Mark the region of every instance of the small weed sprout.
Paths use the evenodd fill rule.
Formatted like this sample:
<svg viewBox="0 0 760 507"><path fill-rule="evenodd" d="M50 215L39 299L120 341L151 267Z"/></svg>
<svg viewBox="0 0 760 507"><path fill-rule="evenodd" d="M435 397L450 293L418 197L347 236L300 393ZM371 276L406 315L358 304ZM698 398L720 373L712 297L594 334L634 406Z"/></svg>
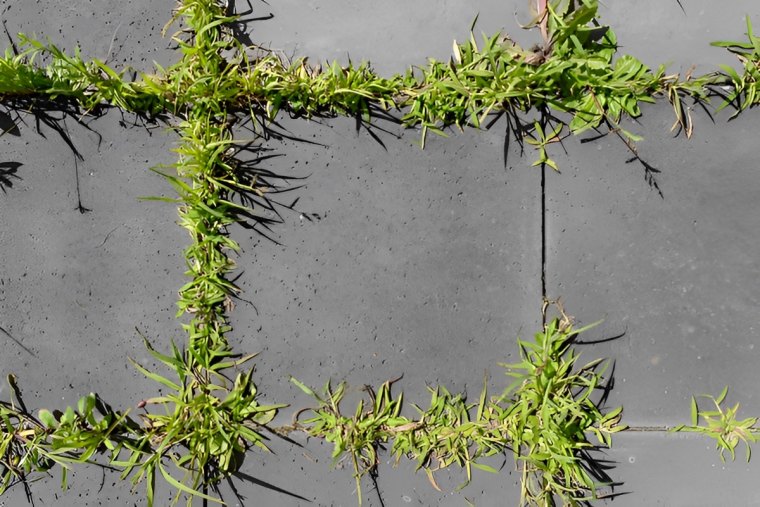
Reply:
<svg viewBox="0 0 760 507"><path fill-rule="evenodd" d="M714 406L714 410L703 410L699 408L696 396L691 398L691 424L677 426L670 431L693 432L708 436L716 441L716 448L719 452L721 460L725 462L725 452L729 454L732 460L735 460L735 450L739 443L743 441L746 451L746 459L749 463L751 456L751 444L757 442L760 437L760 431L756 426L758 418L752 417L741 420L737 419L737 415L739 408L739 402L731 407L723 407L728 391L727 385L717 397L709 395L700 395L699 397L709 401Z"/></svg>

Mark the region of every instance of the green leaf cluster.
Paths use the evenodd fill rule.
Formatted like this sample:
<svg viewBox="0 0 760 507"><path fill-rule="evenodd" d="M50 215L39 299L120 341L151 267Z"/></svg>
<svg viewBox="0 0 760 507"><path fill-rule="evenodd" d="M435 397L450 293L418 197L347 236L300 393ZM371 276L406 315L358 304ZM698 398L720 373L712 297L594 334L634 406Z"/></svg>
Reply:
<svg viewBox="0 0 760 507"><path fill-rule="evenodd" d="M144 400L139 404L147 410L139 416L142 421L140 438L137 442L125 444L129 451L129 458L111 463L124 469L121 477L125 478L135 471L132 480L135 484L145 479L149 504L153 502L153 492L156 470L179 491L188 495L188 506L194 496L210 499L199 490L204 486L214 485L238 469L243 455L249 448L256 447L268 451L262 431L283 405L262 405L257 401L258 393L252 379L253 370L239 372L232 385L220 371L230 368L237 368L252 359L254 355L217 362L211 370L195 366L189 351L183 353L174 345L172 356L162 355L145 342L151 355L175 373L176 381L148 370L137 363L133 363L140 372L168 389L168 394ZM180 481L165 467L164 461L170 461L182 476Z"/></svg>
<svg viewBox="0 0 760 507"><path fill-rule="evenodd" d="M751 445L760 439L760 431L756 426L758 418L752 417L738 420L739 403L728 407L723 406L728 392L728 386L716 397L709 395L700 395L700 398L706 399L714 406L714 410L704 410L699 407L696 396L691 398L691 425L679 425L670 431L677 431L698 433L714 439L722 461L725 461L725 453L729 454L734 461L736 448L741 441L745 445L747 462L751 457Z"/></svg>
<svg viewBox="0 0 760 507"><path fill-rule="evenodd" d="M546 327L543 333L536 334L533 342L519 341L522 359L520 363L504 365L515 380L502 396L511 400L511 404L498 420L510 422L505 428L511 441L515 459L522 463L522 501L531 505L554 505L554 498L559 497L566 505L579 505L583 501L595 498L596 484L580 458L595 445L587 437L588 433L595 436L598 445L610 447L612 435L626 428L620 422L622 407L603 412L594 399L595 392L603 387L603 376L608 364L598 359L578 367L579 356L571 346L576 335L590 327L574 330L570 322L564 319L553 319Z"/></svg>
<svg viewBox="0 0 760 507"><path fill-rule="evenodd" d="M369 403L359 402L351 415L344 413L340 405L346 391L346 384L341 384L333 390L329 382L320 394L293 378L294 383L319 403L310 410L312 416L296 423L296 427L332 443L334 461L351 458L361 505L360 477L374 470L378 463L378 450L388 444L397 461L403 457L417 460L418 469L424 469L434 487L438 487L433 475L435 471L455 465L465 468L469 482L472 467L491 472L497 471L478 461L485 457L511 452L523 476L521 505L551 506L559 499L564 505L578 505L595 497L598 485L588 471L586 453L596 445L610 447L613 434L626 428L620 422L622 407L607 411L595 403L594 398L604 386L604 365L598 360L579 366L578 355L571 346L573 339L586 328L574 330L568 321L553 318L533 341L519 341L522 362L504 365L507 375L516 379L500 396L489 397L484 386L477 403L468 403L463 395L453 395L441 387L431 390L431 401L427 410L414 405L419 416L412 418L402 415L402 394L395 398L391 395L391 382L384 383L376 393L370 390ZM589 440L590 434L596 438L596 444Z"/></svg>
<svg viewBox="0 0 760 507"><path fill-rule="evenodd" d="M137 425L124 414L114 412L92 393L81 398L76 407L67 407L64 412L52 412L42 408L36 417L29 413L23 403L15 376L11 374L6 378L17 400L8 402L0 402L0 495L17 483L27 484L33 474L46 472L56 465L61 467L62 488L67 488L68 471L74 463L92 463L97 454L110 451L112 459L123 444L134 438Z"/></svg>
<svg viewBox="0 0 760 507"><path fill-rule="evenodd" d="M743 71L741 75L728 65L720 65L729 80L728 93L723 103L719 106L719 110L731 104L736 104L737 113L760 103L760 94L758 90L760 79L760 37L754 35L751 21L748 15L746 21L748 41L715 41L712 45L725 48L736 56L743 67Z"/></svg>

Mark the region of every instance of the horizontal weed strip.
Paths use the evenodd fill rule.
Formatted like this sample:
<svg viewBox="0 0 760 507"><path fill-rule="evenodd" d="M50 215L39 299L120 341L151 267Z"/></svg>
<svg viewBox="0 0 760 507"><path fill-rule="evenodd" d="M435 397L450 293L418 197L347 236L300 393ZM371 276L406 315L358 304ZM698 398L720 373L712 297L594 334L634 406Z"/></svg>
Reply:
<svg viewBox="0 0 760 507"><path fill-rule="evenodd" d="M391 382L384 383L377 392L369 391L369 403L360 402L355 410L346 414L340 406L346 387L344 383L335 388L328 383L320 395L294 378L298 386L317 401L318 406L300 414L311 412L312 416L295 422L294 427L334 444L334 462L349 457L354 469L358 496L362 499L360 479L364 475L374 473L379 462L377 448L390 443L390 451L398 461L405 457L416 461L418 469L424 469L432 485L439 489L432 472L455 465L465 468L469 482L473 468L498 474L492 467L477 462L479 458L512 453L522 472L521 505L551 505L558 498L570 506L595 498L598 482L606 477L594 473L588 453L595 445L611 446L611 435L625 428L619 424L622 406L603 414L597 404L595 390L604 388L602 360L577 367L578 356L571 346L573 339L584 329L574 330L568 317L552 319L532 341L518 340L522 362L514 364L502 364L513 381L499 396L488 397L485 385L476 403L470 403L461 395L453 395L442 387L431 389L431 401L427 409L414 406L419 415L412 419L402 416L402 396L391 397ZM596 436L597 443L589 442L588 435Z"/></svg>
<svg viewBox="0 0 760 507"><path fill-rule="evenodd" d="M235 266L228 254L240 248L225 230L232 222L261 220L258 211L273 188L266 183L266 174L237 159L245 144L234 139L231 128L246 117L262 129L282 111L305 117L347 115L371 123L378 110L397 114L404 125L421 130L422 145L429 133L444 135L447 127L487 127L495 116L507 115L512 135L537 147L536 165L556 167L546 145L560 138L565 127L574 135L603 127L620 137L635 155L636 136L620 128L621 118L640 116L640 103L666 98L674 109L674 127L689 136L693 128L687 100L706 102L721 95L720 109L730 105L739 112L756 105L760 43L747 21L748 42L717 42L740 58L743 74L728 68L700 77L667 74L664 66L652 71L631 55L616 57L617 41L612 30L597 23L597 0L544 2L536 22L544 44L525 50L503 34L453 45L454 58L386 78L377 75L369 64L312 66L304 59L292 61L261 47L246 48L234 39L231 26L239 20L216 0L181 0L171 21L181 20L183 28L172 36L182 55L177 64L130 81L103 62L65 54L55 46L20 36L0 60L0 101L9 108L39 110L54 102L88 114L111 106L166 123L180 135L175 165L156 169L176 190L177 198L155 198L178 204L180 224L192 238L184 253L189 281L179 290L178 313L188 340L161 354L145 339L149 353L167 368L158 374L134 362L135 368L168 390L167 394L141 401L138 416L115 410L93 394L61 412L28 413L13 375L7 376L14 398L0 404L0 493L19 483L28 489L32 477L58 464L66 487L68 470L74 463L97 463L120 470L122 478L144 485L148 505L153 505L156 479L161 478L178 492L176 497L221 502L210 489L237 470L242 454L254 446L266 452L267 435L301 431L333 443L335 460L348 459L352 464L361 503L361 477L376 472L379 448L387 442L395 458L411 457L437 488L434 471L454 465L492 471L478 459L511 452L522 475L522 505L577 504L596 497L598 486L607 480L590 466L591 435L601 446L611 446L611 434L621 430L621 409L608 410L600 403L599 392L606 385L600 360L579 367L571 342L578 332L566 316L552 320L530 341L520 341L521 363L504 366L515 382L495 397L484 390L475 404L440 387L432 390L430 406L413 419L402 415L402 397L391 395L392 382L385 383L348 414L340 407L345 387L327 385L320 393L293 378L293 382L316 400L315 408L299 411L292 427L274 428L268 425L282 405L261 405L249 364L254 356L239 356L227 343L227 315L239 290L229 279ZM734 421L735 411L722 412L723 395L714 400L719 413L696 411L688 430L716 434L697 425L699 415L713 428L716 416L725 429L718 444L732 453L739 440L754 441L754 420Z"/></svg>

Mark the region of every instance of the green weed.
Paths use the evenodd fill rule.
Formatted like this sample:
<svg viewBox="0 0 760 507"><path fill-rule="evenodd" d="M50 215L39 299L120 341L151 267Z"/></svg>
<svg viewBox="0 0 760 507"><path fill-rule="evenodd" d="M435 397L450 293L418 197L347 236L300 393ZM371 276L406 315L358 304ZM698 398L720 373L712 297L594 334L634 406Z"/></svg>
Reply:
<svg viewBox="0 0 760 507"><path fill-rule="evenodd" d="M76 409L69 407L63 412L51 412L43 408L36 417L29 413L23 403L15 376L11 374L6 378L15 398L8 402L0 402L0 494L16 484L21 483L28 487L32 474L46 472L56 465L61 466L62 488L67 488L68 469L75 463L92 463L95 455L109 450L115 453L117 448L135 437L134 429L139 427L124 414L113 411L105 405L92 393L80 399Z"/></svg>
<svg viewBox="0 0 760 507"><path fill-rule="evenodd" d="M728 392L728 386L726 386L717 398L710 395L700 395L704 399L709 400L714 407L714 410L703 410L699 408L696 397L691 398L691 425L680 425L670 430L676 432L692 432L701 434L715 439L721 460L725 462L725 453L728 452L733 461L735 458L735 451L740 441L744 443L746 451L746 458L749 463L751 456L751 444L757 442L760 437L760 430L756 426L758 420L755 416L741 420L737 419L739 407L738 403L731 407L722 407Z"/></svg>
<svg viewBox="0 0 760 507"><path fill-rule="evenodd" d="M283 405L260 405L257 400L258 393L251 379L253 370L239 373L231 384L220 371L224 369L237 368L252 359L253 355L217 363L210 369L195 365L188 350L184 355L174 346L172 356L161 355L145 342L152 356L175 372L177 379L173 380L150 371L135 363L135 367L149 378L169 389L169 394L144 400L139 405L147 410L139 416L143 423L139 440L125 445L129 457L125 460L112 460L112 465L121 467L123 479L134 471L133 484L146 479L148 502L152 505L154 477L157 469L167 482L188 496L188 506L193 496L210 499L199 489L214 485L238 469L242 457L249 448L256 447L268 451L262 431ZM164 465L164 461L171 461L183 477L178 481ZM164 413L156 412L160 407Z"/></svg>
<svg viewBox="0 0 760 507"><path fill-rule="evenodd" d="M431 403L426 410L414 405L419 417L411 419L402 415L403 395L394 398L391 394L392 382L386 382L377 391L369 390L369 402L360 401L351 415L344 413L340 406L346 390L345 383L334 388L328 383L320 394L295 379L294 383L317 401L311 417L299 420L305 411L297 412L295 427L333 443L333 462L349 458L353 466L359 501L361 506L361 477L374 471L378 464L378 450L388 445L397 462L404 456L417 461L418 469L424 469L432 485L438 488L433 472L455 465L465 469L469 483L473 468L496 473L494 469L477 461L482 458L511 452L522 475L521 505L551 506L559 500L566 505L577 505L595 498L598 484L588 470L588 453L595 445L610 447L613 434L626 429L620 422L622 407L608 411L594 403L594 397L604 384L602 359L578 367L578 354L571 347L577 334L589 328L574 330L569 320L556 318L550 321L542 332L536 334L534 341L519 341L522 362L515 364L504 364L508 374L516 380L499 397L488 397L485 386L477 403L468 403L463 395L453 395L441 387L431 390ZM594 435L596 443L589 441L589 435Z"/></svg>
<svg viewBox="0 0 760 507"><path fill-rule="evenodd" d="M760 37L754 35L750 18L747 15L746 20L748 42L736 41L721 41L713 42L712 45L725 48L735 55L743 66L744 72L740 75L732 67L725 65L720 66L729 80L729 92L725 100L717 109L720 110L731 104L736 104L737 113L760 103L760 94L758 90L760 79Z"/></svg>
<svg viewBox="0 0 760 507"><path fill-rule="evenodd" d="M501 397L511 402L506 411L496 419L510 422L506 426L516 460L522 463L522 502L531 505L554 505L554 497L558 497L567 505L576 505L596 497L596 485L581 457L595 445L588 439L587 434L593 435L600 446L611 447L611 435L626 428L620 424L622 406L604 413L593 399L596 391L603 388L606 363L599 359L578 367L579 356L570 345L577 335L592 326L574 330L571 322L564 314L562 319L556 318L548 323L543 333L536 333L534 342L518 341L522 358L521 363L505 365L509 375L517 378Z"/></svg>
<svg viewBox="0 0 760 507"><path fill-rule="evenodd" d="M311 66L306 58L290 62L276 53L259 48L255 58L231 38L226 26L235 20L218 3L207 1L182 1L174 16L183 18L187 27L173 36L183 54L183 60L166 70L159 68L156 75L142 74L142 82L123 83L124 71L118 73L96 59L86 64L78 54L69 58L52 44L46 45L22 37L22 47L29 47L18 57L8 51L0 63L0 95L40 94L76 99L87 111L104 102L134 112L156 112L166 107L176 113L202 109L217 116L237 111L274 119L282 108L296 115L350 115L371 119L373 107L402 111L404 125L421 128L423 146L428 132L444 135L448 126L481 128L490 115L537 112L570 113L569 130L575 135L606 124L632 143L639 138L619 127L622 116L639 117L641 102L653 102L662 95L672 103L676 125L690 136L694 126L685 99L707 102L719 85L733 90L726 103L752 104L756 103L757 43L748 20L749 43L715 42L735 53L746 67L744 77L724 66L724 73L701 76L666 74L662 65L655 72L630 55L617 56L617 39L611 28L600 24L597 17L598 0L548 2L545 44L527 50L503 34L495 34L478 43L473 35L463 44L454 43L452 59L446 63L431 59L427 65L385 78L377 75L368 64ZM53 58L46 70L34 67L34 57L40 53Z"/></svg>

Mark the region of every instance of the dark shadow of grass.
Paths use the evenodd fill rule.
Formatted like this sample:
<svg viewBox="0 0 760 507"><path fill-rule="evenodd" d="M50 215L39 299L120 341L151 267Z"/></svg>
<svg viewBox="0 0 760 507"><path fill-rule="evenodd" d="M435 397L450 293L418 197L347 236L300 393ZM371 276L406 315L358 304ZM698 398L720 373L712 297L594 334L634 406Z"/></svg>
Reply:
<svg viewBox="0 0 760 507"><path fill-rule="evenodd" d="M7 193L7 189L12 188L15 181L21 181L22 179L18 174L18 169L24 164L20 162L0 162L0 189L3 193Z"/></svg>
<svg viewBox="0 0 760 507"><path fill-rule="evenodd" d="M76 209L82 214L92 211L83 205L81 195L79 168L79 163L84 161L84 157L74 143L66 119L71 119L77 124L98 137L98 147L102 141L102 136L85 121L80 107L71 99L58 99L54 100L44 97L34 97L14 97L4 100L3 104L9 112L15 113L15 118L8 113L4 113L5 118L13 123L12 134L15 127L16 135L21 135L18 124L26 124L22 112L29 114L34 118L34 127L37 134L47 140L43 127L47 127L55 133L69 149L73 157L75 173L75 184L77 199ZM0 166L0 187L12 186L10 178L14 177L19 166ZM89 113L90 118L98 118L104 114L104 108L99 108Z"/></svg>

